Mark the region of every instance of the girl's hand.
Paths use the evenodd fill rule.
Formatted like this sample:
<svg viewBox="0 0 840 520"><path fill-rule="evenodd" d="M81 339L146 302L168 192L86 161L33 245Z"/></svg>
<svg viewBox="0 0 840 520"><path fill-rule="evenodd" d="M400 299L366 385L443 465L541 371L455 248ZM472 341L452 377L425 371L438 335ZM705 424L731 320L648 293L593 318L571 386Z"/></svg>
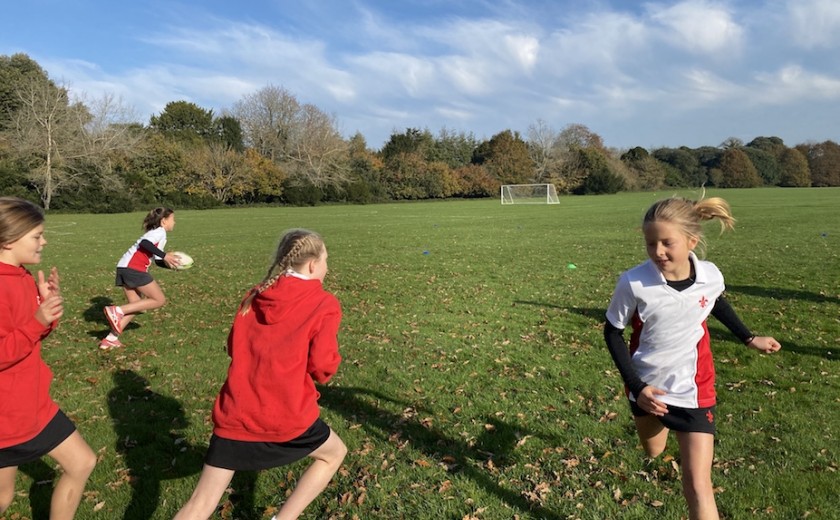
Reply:
<svg viewBox="0 0 840 520"><path fill-rule="evenodd" d="M166 253L163 259L164 263L171 269L175 269L179 266L181 262L179 257L170 253Z"/></svg>
<svg viewBox="0 0 840 520"><path fill-rule="evenodd" d="M663 416L669 412L666 404L655 397L657 396L666 395L665 391L649 385L644 388L636 398L636 402L641 409L656 416Z"/></svg>
<svg viewBox="0 0 840 520"><path fill-rule="evenodd" d="M774 337L757 336L752 339L748 345L750 347L765 353L774 353L781 349L781 345Z"/></svg>
<svg viewBox="0 0 840 520"><path fill-rule="evenodd" d="M44 275L42 271L38 271L38 279L37 284L42 303L43 302L52 296L60 296L60 280L57 268L52 266L49 276L45 281Z"/></svg>
<svg viewBox="0 0 840 520"><path fill-rule="evenodd" d="M43 300L35 314L35 319L39 321L44 327L49 327L53 322L61 317L63 313L63 300L60 295L51 295Z"/></svg>

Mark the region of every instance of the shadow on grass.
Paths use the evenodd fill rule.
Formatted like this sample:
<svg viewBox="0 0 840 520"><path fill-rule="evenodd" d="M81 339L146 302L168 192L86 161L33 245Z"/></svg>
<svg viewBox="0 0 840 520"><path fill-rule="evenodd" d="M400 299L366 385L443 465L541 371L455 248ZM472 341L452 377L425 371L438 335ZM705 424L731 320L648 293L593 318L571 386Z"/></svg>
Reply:
<svg viewBox="0 0 840 520"><path fill-rule="evenodd" d="M117 438L116 450L122 457L126 467L124 472L119 470L112 485L116 486L128 484L132 489L131 501L125 511L123 520L145 520L152 517L161 499L161 481L182 478L199 473L202 467L206 447L194 447L185 442L180 431L188 425L183 408L177 400L154 392L145 378L131 370L118 370L112 375L115 385L108 395L108 405Z"/></svg>
<svg viewBox="0 0 840 520"><path fill-rule="evenodd" d="M529 501L517 492L503 488L488 470L478 469L476 463L485 467L489 461L498 466L507 464L518 439L522 437L522 428L511 425L494 417L485 418L486 423L494 427L478 437L472 446L460 439L446 434L435 427L421 424L419 417L409 417L389 412L371 404L368 399L393 403L404 409L410 407L409 403L399 401L375 391L361 388L325 387L321 389L320 404L346 417L348 421L361 423L367 432L387 443L393 444L395 436L409 440L411 445L433 460L447 458L446 464L453 473L463 475L510 506L523 512L529 512L538 518L546 520L559 520L564 517Z"/></svg>
<svg viewBox="0 0 840 520"><path fill-rule="evenodd" d="M520 305L527 305L568 311L582 316L599 323L603 323L605 319L606 308L568 307L546 302L516 300L513 304Z"/></svg>
<svg viewBox="0 0 840 520"><path fill-rule="evenodd" d="M758 297L775 299L780 300L791 300L808 301L816 303L829 303L840 304L840 298L820 294L801 290L754 286L750 285L731 285L727 284L726 288L728 293L738 293Z"/></svg>
<svg viewBox="0 0 840 520"><path fill-rule="evenodd" d="M90 305L82 314L84 321L91 323L101 323L104 329L89 330L87 335L100 339L104 338L110 331L110 326L104 314L104 307L114 305L114 301L108 297L97 296L90 300ZM131 330L141 328L133 321L126 326L125 330Z"/></svg>
<svg viewBox="0 0 840 520"><path fill-rule="evenodd" d="M809 346L790 341L790 339L778 334L771 333L782 345L782 350L773 356L786 353L794 353L798 355L806 355L819 357L829 361L837 361L840 356L840 349L832 349L828 347L814 346ZM713 350L716 341L732 340L737 341L732 334L727 329L720 327L709 327L709 329L712 340ZM760 353L756 350L744 347L745 351L749 351L753 354L759 355Z"/></svg>
<svg viewBox="0 0 840 520"><path fill-rule="evenodd" d="M20 466L18 470L31 478L32 483L28 492L32 516L32 520L48 520L50 515L50 505L54 482L58 476L55 470L42 459L40 459Z"/></svg>

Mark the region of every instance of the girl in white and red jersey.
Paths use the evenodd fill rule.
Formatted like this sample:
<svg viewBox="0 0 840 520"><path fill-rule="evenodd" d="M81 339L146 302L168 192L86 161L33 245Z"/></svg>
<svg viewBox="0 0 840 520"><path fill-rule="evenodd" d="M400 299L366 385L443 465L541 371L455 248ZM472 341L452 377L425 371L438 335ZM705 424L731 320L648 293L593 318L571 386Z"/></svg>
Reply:
<svg viewBox="0 0 840 520"><path fill-rule="evenodd" d="M96 455L77 431L73 423L49 396L53 374L41 356L42 341L54 330L63 311L58 272L54 266L45 280L44 272L38 271L36 280L23 265L40 263L42 251L47 242L44 238L44 217L41 209L28 201L11 197L1 197L0 202L0 518L10 505L15 495L15 482L18 466L48 455L60 464L63 470L54 489L50 506L50 519L73 519L80 502L87 481L96 463Z"/></svg>
<svg viewBox="0 0 840 520"><path fill-rule="evenodd" d="M314 382L326 383L335 373L341 360L338 350L337 334L341 318L339 301L321 285L327 272L327 250L320 236L309 230L291 230L283 236L272 265L263 281L249 292L240 306L228 337L228 353L231 359L226 380L214 405L212 416L214 428L201 476L191 497L176 516L175 520L207 519L213 513L236 471L253 471L286 465L308 456L313 460L274 518L278 520L296 519L327 485L344 460L347 448L335 432L319 418L318 393Z"/></svg>
<svg viewBox="0 0 840 520"><path fill-rule="evenodd" d="M156 207L144 219L142 227L145 232L126 252L117 263L115 285L123 287L128 303L120 306L107 306L103 309L112 331L100 341L99 349L108 350L123 346L119 339L121 333L137 313L162 307L166 304L166 298L161 288L148 271L153 259L158 266L170 268L178 267L180 261L176 255L164 252L168 232L173 230L175 225L175 215L172 209L164 207Z"/></svg>
<svg viewBox="0 0 840 520"><path fill-rule="evenodd" d="M716 413L715 377L706 319L711 313L748 346L765 353L777 352L782 346L773 338L754 336L741 321L724 296L724 282L722 274L714 264L698 259L693 250L704 242L701 221L719 219L722 230L733 228L734 219L725 200L716 198L694 201L681 198L670 198L654 203L643 218L643 230L649 260L623 273L619 279L606 314L604 336L611 355L625 383L638 434L647 454L654 458L664 451L669 430L676 431L683 472L683 489L691 520L719 519L711 481ZM623 337L623 328L632 325L629 351Z"/></svg>

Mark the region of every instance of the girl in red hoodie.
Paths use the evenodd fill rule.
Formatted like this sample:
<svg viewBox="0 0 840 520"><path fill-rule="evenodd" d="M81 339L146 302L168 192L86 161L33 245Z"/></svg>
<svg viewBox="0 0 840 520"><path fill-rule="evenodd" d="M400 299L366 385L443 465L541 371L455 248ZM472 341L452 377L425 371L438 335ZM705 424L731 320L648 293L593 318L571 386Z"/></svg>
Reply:
<svg viewBox="0 0 840 520"><path fill-rule="evenodd" d="M247 294L234 320L228 339L228 353L231 358L227 378L214 405L213 414L214 429L202 473L194 493L176 516L176 520L207 519L213 513L236 471L266 469L288 464L307 456L314 459L275 517L276 520L295 519L325 488L342 463L347 450L342 440L319 418L318 393L313 382L326 383L335 373L342 357L338 354L337 334L341 318L339 301L321 286L327 271L327 250L320 236L309 230L291 230L281 240L273 263L264 280Z"/></svg>
<svg viewBox="0 0 840 520"><path fill-rule="evenodd" d="M0 516L13 501L17 467L48 454L60 464L63 470L53 492L50 511L50 519L70 519L74 517L88 478L96 463L96 456L68 419L49 395L52 373L41 357L41 341L55 328L63 310L57 269L53 266L47 278L38 270L37 282L22 265L40 263L42 249L47 242L44 238L44 216L40 208L25 200L3 196L0 200Z"/></svg>

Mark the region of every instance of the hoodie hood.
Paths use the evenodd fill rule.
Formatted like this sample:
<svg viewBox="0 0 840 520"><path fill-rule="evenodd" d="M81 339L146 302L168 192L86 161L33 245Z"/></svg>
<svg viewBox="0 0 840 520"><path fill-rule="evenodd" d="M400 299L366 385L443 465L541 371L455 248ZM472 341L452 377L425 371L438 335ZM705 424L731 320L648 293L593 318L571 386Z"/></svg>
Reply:
<svg viewBox="0 0 840 520"><path fill-rule="evenodd" d="M22 266L15 266L1 262L0 263L0 276L12 276L21 277L30 275L28 270Z"/></svg>
<svg viewBox="0 0 840 520"><path fill-rule="evenodd" d="M316 307L322 299L316 296L320 293L325 297L329 294L323 289L321 281L317 279L302 279L298 277L283 275L273 285L255 297L251 303L252 310L260 323L271 324L283 321L286 316L292 313L297 314L301 312L301 305Z"/></svg>

